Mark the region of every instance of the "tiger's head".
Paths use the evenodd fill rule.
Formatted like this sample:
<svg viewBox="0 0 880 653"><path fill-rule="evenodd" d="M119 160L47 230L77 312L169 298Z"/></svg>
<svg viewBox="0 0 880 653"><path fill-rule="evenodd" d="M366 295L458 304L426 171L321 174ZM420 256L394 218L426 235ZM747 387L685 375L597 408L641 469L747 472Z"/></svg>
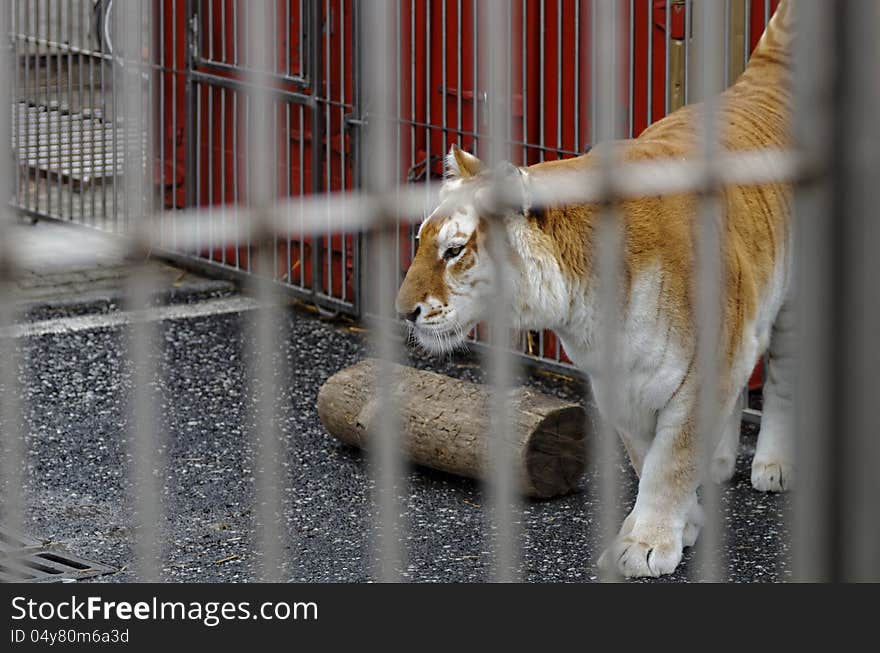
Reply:
<svg viewBox="0 0 880 653"><path fill-rule="evenodd" d="M496 268L487 251L489 227L487 207L494 177L478 158L453 145L446 159L446 176L440 191L440 204L419 226L417 251L396 299L396 311L408 321L414 340L431 353L443 353L462 345L475 325L485 317L484 313L495 289L493 277ZM507 164L508 171L519 170Z"/></svg>

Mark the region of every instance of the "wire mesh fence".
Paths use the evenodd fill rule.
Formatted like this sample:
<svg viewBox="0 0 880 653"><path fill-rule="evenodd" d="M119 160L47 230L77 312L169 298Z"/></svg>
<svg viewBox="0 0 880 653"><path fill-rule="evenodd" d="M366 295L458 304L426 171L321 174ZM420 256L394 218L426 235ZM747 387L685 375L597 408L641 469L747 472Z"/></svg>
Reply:
<svg viewBox="0 0 880 653"><path fill-rule="evenodd" d="M796 309L800 325L798 388L780 393L785 428L797 430L798 491L793 518L800 579L877 578L878 521L870 509L878 488L870 466L878 460L877 420L868 409L877 362L877 302L869 299L877 231L870 209L874 147L846 148L840 144L877 142L870 116L877 99L868 75L877 62L869 28L878 24L874 8L848 1L833 9L811 0L792 2L800 36L794 49L795 147L725 147L721 91L737 79L779 2L529 0L485 3L468 0L402 0L374 5L345 0L246 3L238 0L159 0L150 3L16 0L5 9L11 95L8 118L13 207L26 216L67 220L125 236L135 255L149 252L247 281L260 300L249 373L257 394L252 438L258 459L255 527L263 554L262 579L279 579L280 547L275 381L281 373L264 364L277 342L272 326L280 296L291 294L330 312L371 317L379 359L393 363L400 350L393 295L417 253L418 224L445 201L445 155L453 144L482 159L490 170L507 160L520 168L581 155L594 144L635 137L678 107L702 100L692 155L625 160L614 146L595 150L596 168L560 167L552 174L529 176L529 206L590 205L602 207L596 238L602 374L591 373L594 391L606 399L594 459L612 471L624 414L621 311L628 296L624 223L627 203L645 197L694 196L698 272L694 274L696 412L691 418L702 469L712 464L709 444L738 390L718 382L719 348L727 314L716 309L724 283L725 189L785 184L794 190ZM468 337L485 358L495 396L487 437L490 475L486 528L493 533L495 580L517 580L517 502L508 455L510 412L506 394L520 357L574 370L557 329L525 329L515 354L507 347L506 328L515 321L505 261L512 246L504 217L522 199L502 176L493 176L486 213L496 284L487 320ZM375 577L393 581L404 557L397 501L402 474L389 365L376 379L385 415L371 462L376 478L380 558ZM157 466L149 354L157 345L146 323L132 333L130 353L136 373L132 449L139 515L145 524L158 524L161 511L150 476ZM705 511L699 576L711 580L724 579L717 490L707 482L701 492ZM15 388L4 390L4 479L15 479L21 457ZM611 543L621 521L616 509L620 480L607 472L599 486L602 540ZM148 527L140 535L141 576L158 578L156 532ZM132 283L131 306L146 310L151 285L146 275ZM820 67L813 44L822 38L835 63ZM10 494L3 515L15 526L21 502ZM16 274L6 251L2 278ZM606 579L615 580L621 570L612 565ZM832 339L835 328L853 337ZM8 349L4 369L16 365ZM463 204L477 202L462 190Z"/></svg>

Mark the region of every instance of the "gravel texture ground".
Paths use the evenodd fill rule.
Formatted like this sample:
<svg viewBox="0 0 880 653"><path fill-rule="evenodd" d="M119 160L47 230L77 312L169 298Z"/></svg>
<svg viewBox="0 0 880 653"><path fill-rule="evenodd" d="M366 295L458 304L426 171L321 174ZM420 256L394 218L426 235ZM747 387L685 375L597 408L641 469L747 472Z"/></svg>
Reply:
<svg viewBox="0 0 880 653"><path fill-rule="evenodd" d="M117 573L97 579L101 582L133 581L133 543L141 526L132 517L128 473L131 464L128 445L130 377L125 354L125 326L19 339L25 357L20 373L25 385L27 434L27 530L55 547L116 567ZM243 362L244 314L226 314L160 323L158 363L162 441L164 521L159 525L164 549L163 579L190 582L244 581L251 578L259 558L252 539L253 451L248 441L249 400ZM371 487L364 455L331 439L319 422L314 404L319 387L330 375L368 355L363 332L346 324L325 322L300 309L289 309L279 326L286 345L278 352L288 367L280 426L283 436L283 508L281 520L286 538L284 576L292 581L367 581L372 575ZM409 471L403 498L406 528L403 544L408 557L401 578L413 581L482 581L491 577L491 543L484 535L483 491L478 483L418 467ZM579 493L560 499L524 502L521 513L522 579L536 582L597 580L596 507L590 470ZM723 491L728 578L735 581L779 581L789 574L788 534L783 520L789 499L751 490L748 468L755 443L754 429L746 426L735 478ZM471 380L482 378L479 359L466 355L438 360L410 353L408 364ZM547 392L576 400L584 394L580 385L550 375L533 375L523 380ZM622 467L627 486L621 510L631 505L635 484L632 472ZM693 555L687 551L684 565L668 581L686 581Z"/></svg>

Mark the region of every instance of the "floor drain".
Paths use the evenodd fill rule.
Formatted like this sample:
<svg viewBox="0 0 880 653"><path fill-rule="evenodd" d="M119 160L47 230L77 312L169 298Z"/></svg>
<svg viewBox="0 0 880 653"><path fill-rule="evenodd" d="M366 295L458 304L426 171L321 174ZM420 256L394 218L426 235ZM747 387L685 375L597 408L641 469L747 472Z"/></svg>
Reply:
<svg viewBox="0 0 880 653"><path fill-rule="evenodd" d="M115 570L105 565L85 560L69 553L46 549L41 542L30 537L16 533L0 526L0 583L45 582L68 582L110 573Z"/></svg>

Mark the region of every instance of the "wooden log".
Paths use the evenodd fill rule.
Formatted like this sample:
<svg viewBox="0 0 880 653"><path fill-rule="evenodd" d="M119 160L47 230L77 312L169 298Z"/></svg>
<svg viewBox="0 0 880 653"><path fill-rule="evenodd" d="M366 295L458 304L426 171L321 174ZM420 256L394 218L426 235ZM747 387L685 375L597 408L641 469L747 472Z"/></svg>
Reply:
<svg viewBox="0 0 880 653"><path fill-rule="evenodd" d="M485 479L488 423L489 393L486 387L434 373L395 365L393 390L399 408L403 453L417 464L472 478ZM587 422L584 407L521 386L511 393L511 416L514 430L510 441L515 450L516 472L521 490L527 496L545 498L565 494L575 490L586 466L586 441ZM380 407L376 391L376 361L367 359L332 376L319 391L317 405L319 416L329 433L343 442L362 448L367 446Z"/></svg>

